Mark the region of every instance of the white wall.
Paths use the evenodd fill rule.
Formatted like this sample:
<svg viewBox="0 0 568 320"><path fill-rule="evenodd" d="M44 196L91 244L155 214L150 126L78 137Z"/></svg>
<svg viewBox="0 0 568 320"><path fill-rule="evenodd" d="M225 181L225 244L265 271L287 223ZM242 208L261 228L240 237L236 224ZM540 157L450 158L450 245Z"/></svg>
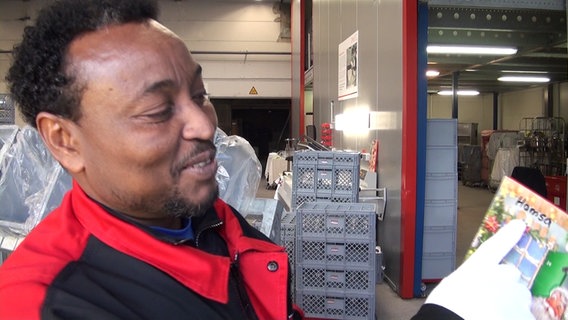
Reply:
<svg viewBox="0 0 568 320"><path fill-rule="evenodd" d="M314 123L319 130L322 123L330 122L331 116L330 100L334 100L334 114L362 111L374 111L381 112L383 122L379 130L357 132L335 131L333 135L333 146L338 149L369 150L373 139L380 139L379 164L379 186L388 188L388 203L384 219L379 226L378 237L384 252L384 263L389 266L385 271L386 276L399 286L402 265L401 252L401 224L403 220L401 213L402 132L403 83L402 62L402 26L403 2L398 0L366 1L313 1L313 24L314 70L313 97ZM338 102L338 59L339 50L338 46L356 31L358 31L358 97Z"/></svg>
<svg viewBox="0 0 568 320"><path fill-rule="evenodd" d="M493 124L492 120L493 114L493 94L483 94L478 96L458 96L458 121L465 123L478 123L478 130L491 129ZM435 94L428 94L428 118L452 118L452 96L442 96Z"/></svg>
<svg viewBox="0 0 568 320"><path fill-rule="evenodd" d="M545 108L544 93L546 90L545 86L516 92L506 93L501 96L500 107L500 116L502 120L500 124L500 128L508 130L518 130L522 118L545 116Z"/></svg>
<svg viewBox="0 0 568 320"><path fill-rule="evenodd" d="M290 18L274 9L277 1L252 2L246 3L231 1L201 1L197 0L173 1L161 0L160 5L160 19L163 24L179 35L193 52L208 52L195 54L195 59L203 65L204 77L209 93L216 98L236 97L257 98L271 98L275 97L290 98L291 69L290 64L290 44L289 40L279 41L283 32L279 20ZM253 86L257 93L250 93ZM261 55L257 52L270 53Z"/></svg>
<svg viewBox="0 0 568 320"><path fill-rule="evenodd" d="M204 79L211 96L217 98L290 98L291 94L290 41L284 36L289 36L281 26L280 20L289 19L289 15L282 15L272 7L280 1L250 2L246 3L227 0L210 1L192 0L177 1L167 0L160 0L160 21L180 36L192 51L208 52L208 54L195 54L195 58L204 68ZM53 0L0 0L0 51L10 51L15 43L20 42L25 24L32 24L39 9ZM0 93L7 93L8 89L4 80L10 61L10 53L0 53ZM17 20L26 16L32 17L29 21ZM252 54L255 52L271 53L262 55ZM250 92L254 86L256 94ZM21 125L21 118L16 119Z"/></svg>
<svg viewBox="0 0 568 320"><path fill-rule="evenodd" d="M498 125L497 129L508 130L518 130L522 119L527 118L546 116L546 107L545 94L547 90L546 86L533 88L500 94L498 100ZM458 97L458 122L471 122L478 123L478 128L479 132L488 129L493 129L493 94L482 94L474 97L462 96ZM451 118L452 114L452 96L441 96L434 94L428 95L428 118ZM564 118L565 121L568 120L568 83L553 84L553 113L551 116Z"/></svg>

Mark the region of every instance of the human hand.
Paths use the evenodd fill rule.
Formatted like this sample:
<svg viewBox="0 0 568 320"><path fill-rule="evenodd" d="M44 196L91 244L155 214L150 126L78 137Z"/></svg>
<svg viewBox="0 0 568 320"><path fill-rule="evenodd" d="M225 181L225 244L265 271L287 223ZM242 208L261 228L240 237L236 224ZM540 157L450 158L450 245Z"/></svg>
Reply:
<svg viewBox="0 0 568 320"><path fill-rule="evenodd" d="M511 265L499 264L500 262L519 240L527 226L520 220L513 220L503 227L494 235L485 242L457 269L441 281L428 296L425 303L435 304L450 310L466 320L475 319L483 319L501 320L509 319L522 320L535 319L530 310L531 294L528 288L520 282L520 271Z"/></svg>

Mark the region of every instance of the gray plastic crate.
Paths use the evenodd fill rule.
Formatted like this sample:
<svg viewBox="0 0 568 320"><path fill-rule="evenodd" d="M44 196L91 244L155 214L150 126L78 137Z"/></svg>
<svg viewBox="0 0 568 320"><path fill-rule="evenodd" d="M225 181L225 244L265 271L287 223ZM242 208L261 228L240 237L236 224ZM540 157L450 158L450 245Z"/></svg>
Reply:
<svg viewBox="0 0 568 320"><path fill-rule="evenodd" d="M427 124L426 143L427 147L438 146L452 146L457 145L457 119L428 119Z"/></svg>
<svg viewBox="0 0 568 320"><path fill-rule="evenodd" d="M342 242L330 242L320 238L310 238L304 237L298 239L296 245L296 264L314 264L324 266L340 266L344 267L348 266L352 267L363 266L374 266L375 258L375 239L361 240L353 240Z"/></svg>
<svg viewBox="0 0 568 320"><path fill-rule="evenodd" d="M328 197L323 196L317 197L315 192L297 192L293 191L292 196L292 206L294 210L304 203L312 202L325 203L354 203L358 202L358 195L347 195L335 194Z"/></svg>
<svg viewBox="0 0 568 320"><path fill-rule="evenodd" d="M291 205L293 210L305 202L323 201L328 202L357 202L359 191L359 180L360 154L351 152L323 151L300 151L294 153L293 168L292 199Z"/></svg>
<svg viewBox="0 0 568 320"><path fill-rule="evenodd" d="M294 152L294 163L299 164L312 164L321 166L324 165L336 164L336 165L359 166L360 158L359 153L352 152L334 151L318 151L305 150L301 151Z"/></svg>
<svg viewBox="0 0 568 320"><path fill-rule="evenodd" d="M451 174L443 174L435 176L426 176L425 183L425 201L436 200L453 200L457 199L457 173L453 173Z"/></svg>
<svg viewBox="0 0 568 320"><path fill-rule="evenodd" d="M436 174L453 173L457 172L458 168L458 151L457 146L427 147L426 152L426 174Z"/></svg>
<svg viewBox="0 0 568 320"><path fill-rule="evenodd" d="M376 214L374 204L368 203L324 203L312 202L310 203L304 203L297 209L298 221L298 237L318 237L329 240L362 239L367 240L375 238L375 232Z"/></svg>
<svg viewBox="0 0 568 320"><path fill-rule="evenodd" d="M457 226L457 200L425 200L424 217L424 227L434 227L453 226Z"/></svg>
<svg viewBox="0 0 568 320"><path fill-rule="evenodd" d="M423 242L423 253L448 253L455 254L456 246L456 231L455 226L447 226L443 227L424 227Z"/></svg>
<svg viewBox="0 0 568 320"><path fill-rule="evenodd" d="M375 319L375 294L362 294L350 293L347 295L340 292L336 292L328 290L307 290L302 292L297 291L297 303L304 312L307 318L340 319L358 320L363 319Z"/></svg>
<svg viewBox="0 0 568 320"><path fill-rule="evenodd" d="M376 270L372 265L365 267L328 268L315 265L297 265L296 270L296 287L298 291L313 290L335 290L346 293L369 293L371 294L375 292L376 276Z"/></svg>
<svg viewBox="0 0 568 320"><path fill-rule="evenodd" d="M8 94L0 94L0 124L14 124L15 122L15 104L14 102Z"/></svg>
<svg viewBox="0 0 568 320"><path fill-rule="evenodd" d="M0 125L0 163L2 163L5 154L15 140L17 134L19 130L19 127L15 125ZM1 177L1 173L0 171L0 175Z"/></svg>
<svg viewBox="0 0 568 320"><path fill-rule="evenodd" d="M447 252L445 253L424 253L422 260L422 277L423 281L437 281L442 279L448 275L455 270L455 254L451 252Z"/></svg>
<svg viewBox="0 0 568 320"><path fill-rule="evenodd" d="M354 187L358 188L358 184L359 176L358 167L351 166L333 165L320 166L314 165L305 165L299 164L295 166L293 176L295 178L294 185L296 190L306 192L315 191L323 195L328 195L334 193L342 193L349 194L354 191Z"/></svg>
<svg viewBox="0 0 568 320"><path fill-rule="evenodd" d="M295 300L295 268L296 270L295 261L296 232L296 216L294 213L284 212L282 215L280 223L281 228L280 231L280 245L284 247L287 254L290 268L290 280L291 296L294 302Z"/></svg>
<svg viewBox="0 0 568 320"><path fill-rule="evenodd" d="M280 245L284 247L287 253L291 264L294 264L295 251L296 239L296 214L292 213L285 212L282 216L280 224L281 227L280 232L281 237L280 240Z"/></svg>

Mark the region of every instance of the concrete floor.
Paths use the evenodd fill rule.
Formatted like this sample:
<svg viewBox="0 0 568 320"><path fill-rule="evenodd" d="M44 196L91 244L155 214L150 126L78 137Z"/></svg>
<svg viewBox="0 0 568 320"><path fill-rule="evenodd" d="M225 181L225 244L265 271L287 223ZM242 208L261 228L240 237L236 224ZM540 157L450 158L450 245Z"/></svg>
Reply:
<svg viewBox="0 0 568 320"><path fill-rule="evenodd" d="M473 238L494 195L489 189L480 187L471 187L465 186L458 182L458 211L456 241L456 265L460 264ZM376 310L377 320L399 320L410 319L417 311L424 302L426 298L403 299L385 282L376 286ZM265 182L261 181L258 191L257 197L264 198L273 198L276 190L266 189ZM426 292L432 291L436 284L428 284Z"/></svg>
<svg viewBox="0 0 568 320"><path fill-rule="evenodd" d="M474 236L480 225L487 209L494 195L489 189L464 186L458 181L458 211L456 241L456 267L461 264ZM417 311L424 302L426 298L403 299L398 296L389 286L384 283L377 286L376 293L376 302L377 320L399 320L410 319ZM436 284L428 284L425 292L429 292L434 288Z"/></svg>

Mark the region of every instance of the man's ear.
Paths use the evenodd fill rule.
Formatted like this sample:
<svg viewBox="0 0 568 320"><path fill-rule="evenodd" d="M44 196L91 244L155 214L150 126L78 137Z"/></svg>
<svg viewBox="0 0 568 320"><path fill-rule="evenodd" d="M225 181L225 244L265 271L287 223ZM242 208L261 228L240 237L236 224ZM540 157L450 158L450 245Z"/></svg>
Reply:
<svg viewBox="0 0 568 320"><path fill-rule="evenodd" d="M73 121L47 112L40 112L36 118L36 124L38 131L47 147L55 159L71 174L76 174L84 169L84 165L82 155L80 151L80 147L77 126Z"/></svg>

